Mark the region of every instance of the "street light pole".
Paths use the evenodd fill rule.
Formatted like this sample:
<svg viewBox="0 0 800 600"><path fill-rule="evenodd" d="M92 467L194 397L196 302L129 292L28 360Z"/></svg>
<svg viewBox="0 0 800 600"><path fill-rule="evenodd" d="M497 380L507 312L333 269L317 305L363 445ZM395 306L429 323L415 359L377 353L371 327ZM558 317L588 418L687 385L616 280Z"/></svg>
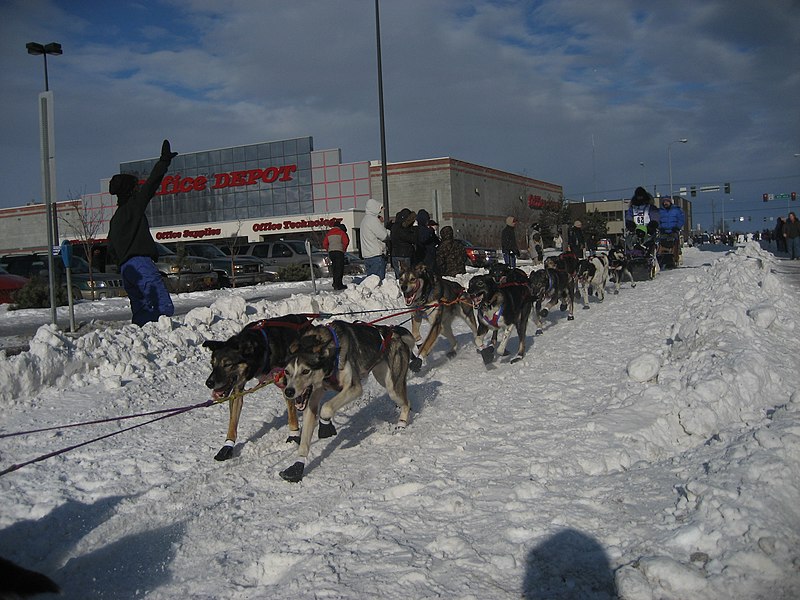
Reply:
<svg viewBox="0 0 800 600"><path fill-rule="evenodd" d="M45 91L39 95L40 137L42 168L43 193L45 201L47 236L48 275L50 303L51 323L57 326L55 264L53 253L54 243L54 235L53 198L56 189L55 182L55 166L53 110L53 95L49 88L49 82L46 58L48 54L59 55L63 54L61 44L53 42L45 45L30 41L26 46L27 52L32 55L40 55L44 56Z"/></svg>
<svg viewBox="0 0 800 600"><path fill-rule="evenodd" d="M388 174L385 130L384 99L382 73L382 64L379 7L379 0L375 0L376 32L377 60L378 89L379 101L380 140L381 148L381 171L383 202L384 223L388 223L389 219Z"/></svg>
<svg viewBox="0 0 800 600"><path fill-rule="evenodd" d="M682 138L668 143L667 148L668 158L669 180L669 185L670 197L673 197L673 188L672 171L671 152L671 148L672 144L677 143L688 143L688 138Z"/></svg>

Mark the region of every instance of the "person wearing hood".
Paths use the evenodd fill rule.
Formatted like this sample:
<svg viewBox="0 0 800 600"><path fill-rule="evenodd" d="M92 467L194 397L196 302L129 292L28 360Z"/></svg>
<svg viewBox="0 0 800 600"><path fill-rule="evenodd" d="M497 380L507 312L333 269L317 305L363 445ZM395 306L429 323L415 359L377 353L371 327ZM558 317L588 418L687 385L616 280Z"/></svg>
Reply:
<svg viewBox="0 0 800 600"><path fill-rule="evenodd" d="M582 259L585 257L587 246L586 241L582 227L582 223L580 220L576 220L568 232L568 241L569 249L578 259Z"/></svg>
<svg viewBox="0 0 800 600"><path fill-rule="evenodd" d="M673 253L675 264L679 263L681 252L680 234L685 224L685 219L684 212L678 204L674 203L670 196L665 196L661 198L661 208L659 211L659 228L662 235L667 236L673 239Z"/></svg>
<svg viewBox="0 0 800 600"><path fill-rule="evenodd" d="M529 255L534 265L540 265L543 261L543 243L540 228L538 224L535 223L531 225L531 233L529 238L528 247Z"/></svg>
<svg viewBox="0 0 800 600"><path fill-rule="evenodd" d="M369 198L366 203L365 210L365 215L362 220L360 228L361 234L361 254L364 259L366 270L366 276L377 275L382 283L385 277L386 267L386 243L390 234L383 224L383 205L373 198Z"/></svg>
<svg viewBox="0 0 800 600"><path fill-rule="evenodd" d="M501 233L501 249L504 259L505 264L512 268L516 267L516 259L519 254L519 250L516 239L516 233L515 228L519 221L513 216L506 217L506 224Z"/></svg>
<svg viewBox="0 0 800 600"><path fill-rule="evenodd" d="M653 197L641 186L636 188L625 214L626 231L635 235L639 243L643 243L649 253L653 254L655 247L655 236L659 227L660 216L658 207L653 204Z"/></svg>
<svg viewBox="0 0 800 600"><path fill-rule="evenodd" d="M452 277L457 275L466 273L466 250L464 245L460 242L454 239L454 229L450 226L443 226L440 233L441 240L436 252L436 265L438 274L442 276L448 276Z"/></svg>
<svg viewBox="0 0 800 600"><path fill-rule="evenodd" d="M414 223L416 218L416 214L408 208L404 208L396 214L394 222L392 226L390 238L392 251L392 265L396 278L399 278L401 269L410 267L412 258L414 255L417 235Z"/></svg>
<svg viewBox="0 0 800 600"><path fill-rule="evenodd" d="M349 244L349 239L346 226L342 223L337 223L326 234L322 242L323 247L328 253L331 265L331 272L334 290L342 290L348 287L343 284L344 264L344 256Z"/></svg>
<svg viewBox="0 0 800 600"><path fill-rule="evenodd" d="M140 327L149 322L157 321L161 315L173 316L174 306L160 274L154 263L158 256L156 245L150 231L149 223L145 212L177 152L171 152L169 140L164 140L159 158L145 183L141 186L136 176L126 173L114 175L109 182L109 193L117 197L117 208L109 224L108 240L110 252L116 259L131 306L132 322Z"/></svg>
<svg viewBox="0 0 800 600"><path fill-rule="evenodd" d="M422 209L417 212L416 218L417 224L417 236L415 254L412 260L412 266L421 263L425 264L428 269L433 272L436 267L436 249L439 243L439 239L431 225L430 215L426 210Z"/></svg>

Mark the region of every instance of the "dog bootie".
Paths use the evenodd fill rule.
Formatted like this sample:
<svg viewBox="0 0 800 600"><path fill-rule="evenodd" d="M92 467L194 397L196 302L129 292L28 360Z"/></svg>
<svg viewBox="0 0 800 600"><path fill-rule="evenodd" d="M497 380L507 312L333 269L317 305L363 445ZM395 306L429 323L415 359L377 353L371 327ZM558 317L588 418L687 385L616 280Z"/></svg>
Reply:
<svg viewBox="0 0 800 600"><path fill-rule="evenodd" d="M323 439L334 436L337 434L336 428L331 421L326 421L320 418L318 434L319 439Z"/></svg>
<svg viewBox="0 0 800 600"><path fill-rule="evenodd" d="M281 477L285 480L289 482L299 482L302 480L304 471L304 462L298 461L291 466L284 470L279 473Z"/></svg>
<svg viewBox="0 0 800 600"><path fill-rule="evenodd" d="M290 435L286 438L286 443L290 443L293 442L299 445L301 440L300 433L299 431L290 431Z"/></svg>
<svg viewBox="0 0 800 600"><path fill-rule="evenodd" d="M488 346L480 350L480 353L482 357L484 364L490 364L494 359L494 346Z"/></svg>
<svg viewBox="0 0 800 600"><path fill-rule="evenodd" d="M422 359L415 356L410 359L409 364L409 369L413 372L419 372L422 367Z"/></svg>
<svg viewBox="0 0 800 600"><path fill-rule="evenodd" d="M232 458L234 449L234 441L228 440L215 456L215 460L220 461L224 461Z"/></svg>

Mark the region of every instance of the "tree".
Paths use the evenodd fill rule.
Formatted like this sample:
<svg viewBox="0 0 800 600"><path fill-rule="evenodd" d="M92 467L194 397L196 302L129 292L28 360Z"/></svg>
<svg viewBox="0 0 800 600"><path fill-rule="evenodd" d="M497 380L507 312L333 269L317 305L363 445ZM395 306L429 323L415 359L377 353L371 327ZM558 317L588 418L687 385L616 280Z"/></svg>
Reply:
<svg viewBox="0 0 800 600"><path fill-rule="evenodd" d="M597 247L597 242L601 239L608 237L607 218L601 213L596 210L585 213L583 219L582 226L588 249L592 250Z"/></svg>
<svg viewBox="0 0 800 600"><path fill-rule="evenodd" d="M70 191L68 195L68 199L79 202L74 211L59 214L60 219L67 225L68 229L83 247L89 266L89 279L92 291L92 300L95 300L95 292L93 275L94 267L96 263L93 248L95 242L103 224L103 212L99 209L90 209L86 207L81 198ZM105 271L105 257L97 255L102 260L103 264L97 266L99 271Z"/></svg>

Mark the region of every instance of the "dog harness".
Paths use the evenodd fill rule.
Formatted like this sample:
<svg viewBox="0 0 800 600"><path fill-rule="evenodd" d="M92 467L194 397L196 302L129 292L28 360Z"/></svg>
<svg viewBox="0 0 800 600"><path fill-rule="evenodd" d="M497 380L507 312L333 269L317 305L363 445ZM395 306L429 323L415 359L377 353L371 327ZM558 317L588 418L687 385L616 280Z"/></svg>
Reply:
<svg viewBox="0 0 800 600"><path fill-rule="evenodd" d="M282 389L285 385L284 369L281 367L276 367L267 372L265 372L271 361L269 338L266 330L271 327L283 327L295 330L299 332L309 328L312 322L308 319L301 323L295 323L278 319L262 319L248 325L247 329L259 331L264 338L265 345L264 360L262 365L256 373L261 373L258 378L260 383L268 382L271 378L276 386Z"/></svg>
<svg viewBox="0 0 800 600"><path fill-rule="evenodd" d="M335 345L334 362L331 373L326 376L326 381L335 388L339 388L337 373L339 369L340 352L341 348L339 339L337 333L331 325L326 326L332 336Z"/></svg>
<svg viewBox="0 0 800 600"><path fill-rule="evenodd" d="M504 306L501 305L499 309L493 315L491 319L489 319L482 309L478 311L480 315L482 320L487 324L494 329L498 329L499 327L498 323L503 313Z"/></svg>

